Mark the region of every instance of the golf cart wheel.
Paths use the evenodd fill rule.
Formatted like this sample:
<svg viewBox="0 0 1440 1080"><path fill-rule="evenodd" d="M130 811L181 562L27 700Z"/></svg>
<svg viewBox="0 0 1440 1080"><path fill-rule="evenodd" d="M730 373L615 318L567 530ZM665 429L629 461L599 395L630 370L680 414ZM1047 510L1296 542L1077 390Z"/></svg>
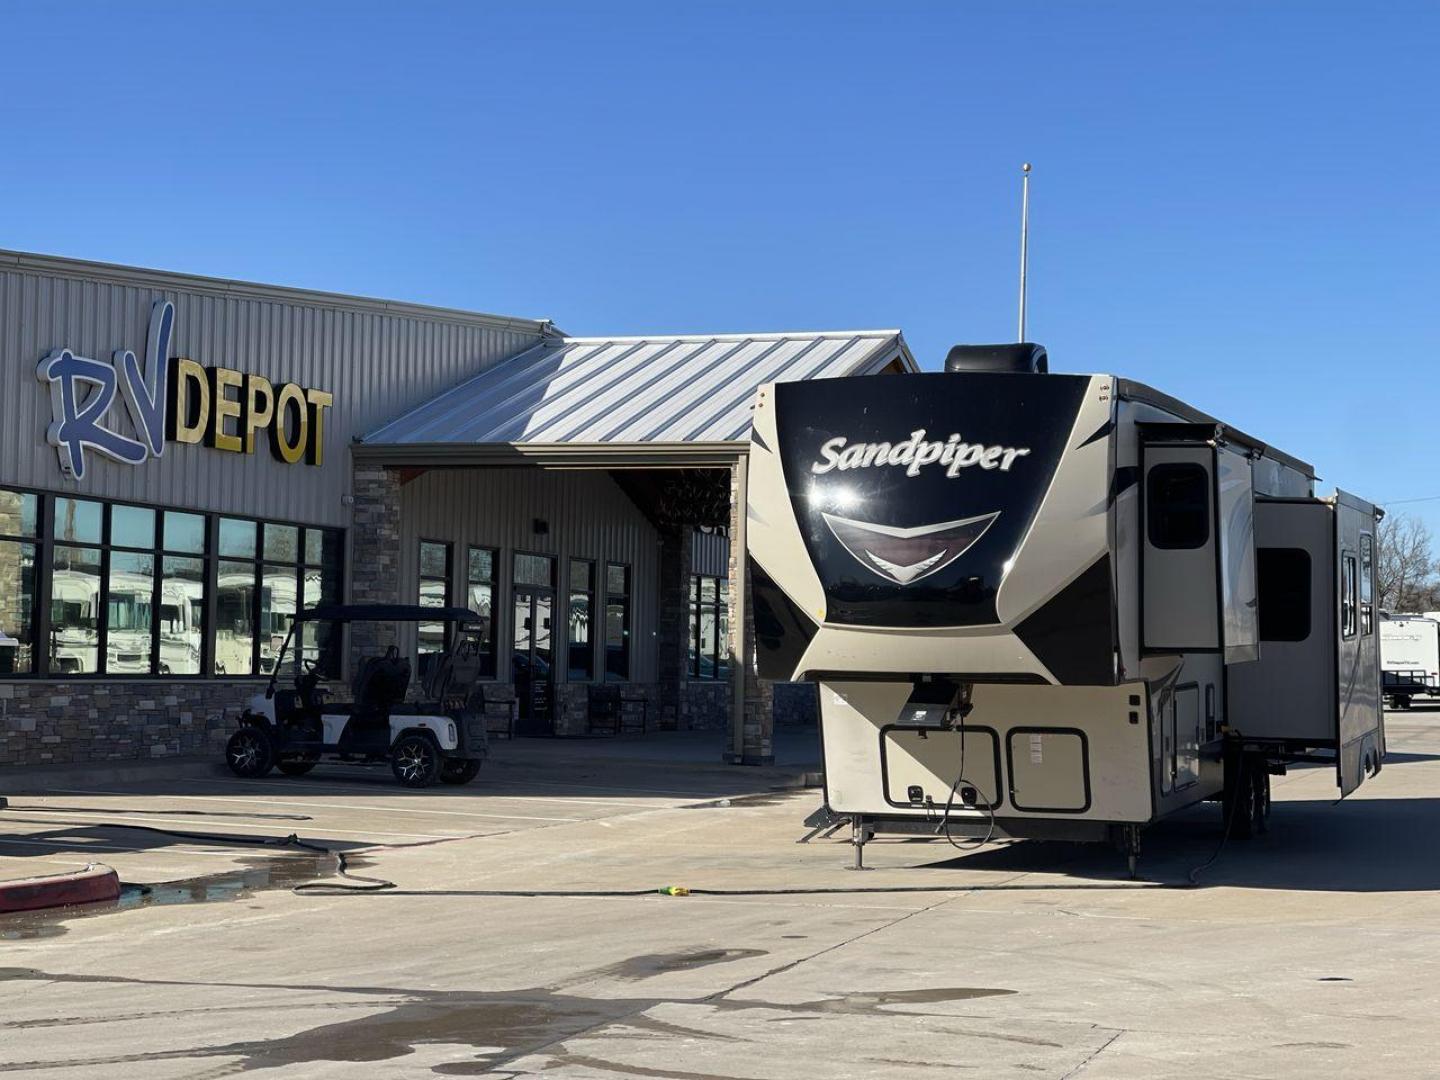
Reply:
<svg viewBox="0 0 1440 1080"><path fill-rule="evenodd" d="M481 766L481 761L477 759L449 759L444 762L441 769L440 778L445 784L460 785L468 783L477 776Z"/></svg>
<svg viewBox="0 0 1440 1080"><path fill-rule="evenodd" d="M286 776L299 777L308 773L319 763L318 755L307 755L303 757L277 762L277 769Z"/></svg>
<svg viewBox="0 0 1440 1080"><path fill-rule="evenodd" d="M441 764L438 750L431 739L422 735L412 734L401 737L393 746L390 759L394 775L405 787L422 788L432 785L440 776Z"/></svg>
<svg viewBox="0 0 1440 1080"><path fill-rule="evenodd" d="M275 752L272 740L264 729L253 726L246 726L235 732L228 741L226 751L226 762L236 775L243 778L258 778L267 774L275 763Z"/></svg>

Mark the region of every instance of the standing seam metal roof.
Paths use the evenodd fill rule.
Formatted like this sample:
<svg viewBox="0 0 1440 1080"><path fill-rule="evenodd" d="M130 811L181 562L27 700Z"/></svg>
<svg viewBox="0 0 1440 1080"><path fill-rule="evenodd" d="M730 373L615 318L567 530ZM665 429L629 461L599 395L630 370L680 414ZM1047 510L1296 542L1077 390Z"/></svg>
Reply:
<svg viewBox="0 0 1440 1080"><path fill-rule="evenodd" d="M878 373L897 359L910 372L918 369L899 330L632 338L564 338L547 341L488 369L362 438L369 445L610 442L625 443L739 441L748 437L755 390L763 383Z"/></svg>

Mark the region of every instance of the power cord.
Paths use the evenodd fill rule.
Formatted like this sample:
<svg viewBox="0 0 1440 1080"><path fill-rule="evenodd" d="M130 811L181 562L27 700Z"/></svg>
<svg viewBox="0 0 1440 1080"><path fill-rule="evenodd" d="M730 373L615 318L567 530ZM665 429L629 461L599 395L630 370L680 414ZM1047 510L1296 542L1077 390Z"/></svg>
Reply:
<svg viewBox="0 0 1440 1080"><path fill-rule="evenodd" d="M965 721L973 707L968 689L961 691L961 703L956 710L959 720L957 729L959 737L960 759L956 778L950 789L941 821L941 829L946 840L955 849L968 852L984 847L993 839L996 827L996 820L993 803L987 800L984 804L989 816L987 830L983 838L975 838L964 844L957 842L950 832L950 815L957 793L962 786L970 787L978 796L982 794L981 789L965 777Z"/></svg>
<svg viewBox="0 0 1440 1080"><path fill-rule="evenodd" d="M1199 887L1199 877L1217 861L1226 847L1233 825L1242 805L1248 805L1253 797L1251 790L1250 771L1242 766L1237 784L1240 790L1236 792L1236 797L1232 799L1219 843L1206 861L1190 870L1186 876L1191 887Z"/></svg>

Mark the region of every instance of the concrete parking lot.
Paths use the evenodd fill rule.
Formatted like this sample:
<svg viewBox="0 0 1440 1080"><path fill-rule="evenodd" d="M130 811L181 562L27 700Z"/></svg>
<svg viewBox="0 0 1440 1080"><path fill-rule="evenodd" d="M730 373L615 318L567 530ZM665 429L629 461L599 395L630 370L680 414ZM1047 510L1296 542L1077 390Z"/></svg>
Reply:
<svg viewBox="0 0 1440 1080"><path fill-rule="evenodd" d="M849 848L838 839L797 846L815 791L770 788L783 774L579 756L565 772L502 754L470 788L404 792L381 773L333 771L247 783L219 775L18 794L0 818L0 849L58 863L104 856L130 881L159 887L104 913L24 916L0 920L0 1072L39 1077L214 1077L252 1072L303 1077L673 1077L688 1080L785 1080L802 1077L1131 1077L1434 1076L1440 1055L1440 840L1440 711L1390 714L1390 758L1383 773L1338 807L1331 774L1310 768L1277 780L1272 832L1249 843L1228 845L1195 889L1180 887L1220 840L1218 809L1205 806L1148 834L1140 882L1126 880L1121 859L1103 849L1019 842L961 854L938 842L880 841L866 849L871 872L848 872ZM291 884L330 879L326 858L115 828L115 821L194 833L300 837L357 853L354 872L395 882L388 892L340 895L290 892ZM526 896L495 893L650 891L670 884L717 891L715 896Z"/></svg>

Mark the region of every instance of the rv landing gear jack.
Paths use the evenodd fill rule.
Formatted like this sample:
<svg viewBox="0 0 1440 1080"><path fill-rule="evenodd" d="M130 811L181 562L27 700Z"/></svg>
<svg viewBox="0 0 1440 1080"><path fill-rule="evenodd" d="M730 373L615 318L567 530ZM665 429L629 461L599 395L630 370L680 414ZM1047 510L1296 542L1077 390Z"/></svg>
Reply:
<svg viewBox="0 0 1440 1080"><path fill-rule="evenodd" d="M852 829L852 838L851 842L854 849L854 863L848 869L859 871L869 869L863 865L863 847L874 834L874 827L867 824L862 816L856 815L851 819Z"/></svg>
<svg viewBox="0 0 1440 1080"><path fill-rule="evenodd" d="M1128 825L1123 827L1121 842L1122 849L1127 857L1128 876L1133 880L1137 878L1138 862L1141 849L1141 834L1140 827L1136 825Z"/></svg>

